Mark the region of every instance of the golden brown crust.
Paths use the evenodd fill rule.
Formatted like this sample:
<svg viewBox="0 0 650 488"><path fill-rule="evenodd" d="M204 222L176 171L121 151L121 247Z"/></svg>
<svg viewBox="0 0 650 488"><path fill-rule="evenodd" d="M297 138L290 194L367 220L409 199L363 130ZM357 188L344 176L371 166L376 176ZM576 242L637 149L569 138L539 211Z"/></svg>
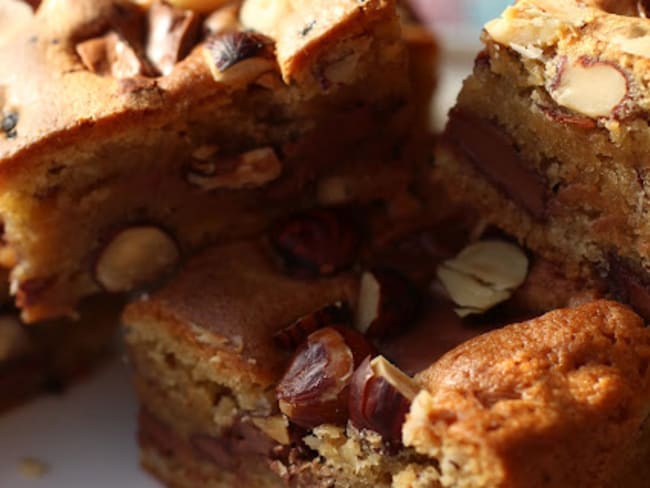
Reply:
<svg viewBox="0 0 650 488"><path fill-rule="evenodd" d="M650 402L650 332L639 317L622 305L606 301L598 301L573 309L556 310L531 321L513 325L472 339L447 354L418 377L425 389L415 400L404 428L404 443L439 460L445 486L613 486L642 446L637 436L645 423Z"/></svg>

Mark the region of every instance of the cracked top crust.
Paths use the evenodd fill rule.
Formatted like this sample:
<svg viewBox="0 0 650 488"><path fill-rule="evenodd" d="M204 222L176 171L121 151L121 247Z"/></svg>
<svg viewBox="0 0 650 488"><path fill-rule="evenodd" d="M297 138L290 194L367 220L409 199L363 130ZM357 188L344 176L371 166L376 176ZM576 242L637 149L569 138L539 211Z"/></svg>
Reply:
<svg viewBox="0 0 650 488"><path fill-rule="evenodd" d="M522 0L505 10L501 17L486 24L483 38L492 59L500 58L499 49L505 48L519 58L526 72L520 83L530 87L539 87L545 92L542 96L548 97L559 106L586 118L599 120L611 126L650 109L650 85L647 74L650 64L650 20L645 15L650 12L647 2L636 0ZM494 64L493 70L503 70Z"/></svg>
<svg viewBox="0 0 650 488"><path fill-rule="evenodd" d="M231 69L216 72L205 52L204 41L209 35L212 16L198 17L201 23L196 43L163 75L151 66L157 59L147 58L146 38L153 27L147 25L149 10L127 0L45 0L33 16L18 29L0 39L0 65L7 67L0 74L0 116L17 115L17 123L0 135L0 161L4 167L13 159L22 159L26 152L48 144L51 149L70 142L69 136L80 135L85 129L142 123L144 118L159 126L182 115L189 108L259 83L268 85L269 80L259 81L269 71L279 79L275 89L289 91L291 98L311 98L335 88L356 81L355 62L371 50L377 36L394 44L394 52L386 54L398 59L403 55L399 23L394 2L390 0L347 0L298 2L266 36L264 56L252 56ZM127 66L107 74L101 70L102 61L92 64L103 51L129 53ZM236 15L224 15L217 21L217 30L225 32L249 29ZM83 49L78 48L82 43L99 40ZM329 74L334 77L328 85L323 82ZM177 9L172 15L180 15L184 12ZM233 13L233 5L223 7ZM194 21L186 18L188 27Z"/></svg>
<svg viewBox="0 0 650 488"><path fill-rule="evenodd" d="M440 460L444 486L583 486L608 486L629 463L640 462L641 436L647 436L647 418L650 407L650 333L639 317L622 305L607 301L596 301L574 309L556 310L536 319L504 328L475 338L454 349L417 377L425 389L415 399L403 430L405 444Z"/></svg>

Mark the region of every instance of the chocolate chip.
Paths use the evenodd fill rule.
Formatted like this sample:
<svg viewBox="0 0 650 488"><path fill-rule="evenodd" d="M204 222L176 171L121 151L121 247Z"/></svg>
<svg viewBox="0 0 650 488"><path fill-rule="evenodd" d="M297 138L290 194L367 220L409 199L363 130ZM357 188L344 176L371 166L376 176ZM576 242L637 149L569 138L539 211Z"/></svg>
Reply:
<svg viewBox="0 0 650 488"><path fill-rule="evenodd" d="M270 42L266 37L259 34L248 32L227 32L217 35L211 36L206 42L206 46L210 53L217 69L221 72L248 58L255 56Z"/></svg>
<svg viewBox="0 0 650 488"><path fill-rule="evenodd" d="M17 136L17 132L16 128L18 123L18 114L15 112L10 112L3 117L2 122L2 130L4 131L7 138L14 138Z"/></svg>
<svg viewBox="0 0 650 488"><path fill-rule="evenodd" d="M503 129L496 124L490 121L463 110L456 109L451 112L445 135L482 174L509 197L525 209L534 217L540 220L545 217L546 209L546 194L544 182L541 176L531 170L513 141Z"/></svg>

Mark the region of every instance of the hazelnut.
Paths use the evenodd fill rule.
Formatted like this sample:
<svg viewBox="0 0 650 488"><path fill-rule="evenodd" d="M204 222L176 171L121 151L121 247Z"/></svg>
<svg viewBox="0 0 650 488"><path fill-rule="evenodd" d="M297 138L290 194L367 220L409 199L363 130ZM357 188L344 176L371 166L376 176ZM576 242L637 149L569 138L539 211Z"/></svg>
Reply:
<svg viewBox="0 0 650 488"><path fill-rule="evenodd" d="M110 292L121 292L133 290L143 285L151 283L173 268L178 262L180 258L180 252L176 241L164 230L154 225L142 225L124 228L115 234L101 250L95 263L94 272L95 279L102 288Z"/></svg>
<svg viewBox="0 0 650 488"><path fill-rule="evenodd" d="M112 31L101 37L86 40L76 45L76 51L85 67L100 76L111 76L119 79L130 78L139 75L151 75L152 73L148 65L136 52L129 43L116 32Z"/></svg>
<svg viewBox="0 0 650 488"><path fill-rule="evenodd" d="M272 43L271 40L262 35L251 32L223 32L223 33L210 36L207 40L205 47L214 65L219 72L224 72L241 61L258 55L268 44Z"/></svg>
<svg viewBox="0 0 650 488"><path fill-rule="evenodd" d="M417 291L407 278L396 271L389 269L377 269L365 272L362 275L356 319L356 328L362 333L375 338L383 338L398 333L415 320L419 306L419 299Z"/></svg>
<svg viewBox="0 0 650 488"><path fill-rule="evenodd" d="M504 241L486 240L472 244L459 253L455 258L445 261L438 267L437 275L452 300L459 306L457 312L461 317L474 313L481 313L510 298L514 290L525 281L528 271L528 259L522 249L515 245Z"/></svg>
<svg viewBox="0 0 650 488"><path fill-rule="evenodd" d="M308 278L331 275L348 267L355 261L360 243L360 237L351 223L339 213L332 210L316 209L302 214L296 215L276 226L270 233L270 238L272 245L283 261L286 269L289 274L297 277Z"/></svg>
<svg viewBox="0 0 650 488"><path fill-rule="evenodd" d="M328 305L297 320L274 335L274 342L282 349L286 351L294 351L299 345L303 343L310 334L325 327L337 325L343 325L349 323L350 319L350 311L347 303L339 303Z"/></svg>
<svg viewBox="0 0 650 488"><path fill-rule="evenodd" d="M177 62L185 57L198 40L200 23L198 15L191 11L180 9L163 2L156 2L150 8L148 14L148 35L146 43L146 55L161 74L168 75L173 69Z"/></svg>
<svg viewBox="0 0 650 488"><path fill-rule="evenodd" d="M189 183L206 191L221 189L257 188L265 185L277 179L282 174L282 164L272 147L263 147L243 153L236 157L213 160L205 158L194 160L187 173L186 178Z"/></svg>
<svg viewBox="0 0 650 488"><path fill-rule="evenodd" d="M621 105L628 95L628 82L625 74L620 67L608 62L593 61L583 57L573 62L569 62L565 59L560 63L557 76L550 91L552 97L559 105L584 115L595 118L612 116L617 108Z"/></svg>
<svg viewBox="0 0 650 488"><path fill-rule="evenodd" d="M352 424L359 429L368 429L379 433L385 441L397 444L401 443L403 425L411 404L420 389L415 381L389 362L382 355L372 359L366 358L354 373L351 383L349 397L349 413Z"/></svg>
<svg viewBox="0 0 650 488"><path fill-rule="evenodd" d="M325 423L342 424L347 420L348 387L355 368L365 356L372 353L372 348L362 335L351 329L340 327L327 327L311 334L295 354L286 372L278 384L276 391L280 410L296 425L306 428L311 428Z"/></svg>

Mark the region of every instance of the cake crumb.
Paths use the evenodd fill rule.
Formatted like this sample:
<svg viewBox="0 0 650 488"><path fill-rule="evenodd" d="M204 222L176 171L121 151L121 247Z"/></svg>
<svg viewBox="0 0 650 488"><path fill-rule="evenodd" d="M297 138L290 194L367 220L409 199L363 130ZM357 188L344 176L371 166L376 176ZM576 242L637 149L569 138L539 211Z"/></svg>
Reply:
<svg viewBox="0 0 650 488"><path fill-rule="evenodd" d="M22 476L29 479L39 479L45 476L49 471L49 466L44 462L38 459L34 458L25 458L19 461L19 471Z"/></svg>

